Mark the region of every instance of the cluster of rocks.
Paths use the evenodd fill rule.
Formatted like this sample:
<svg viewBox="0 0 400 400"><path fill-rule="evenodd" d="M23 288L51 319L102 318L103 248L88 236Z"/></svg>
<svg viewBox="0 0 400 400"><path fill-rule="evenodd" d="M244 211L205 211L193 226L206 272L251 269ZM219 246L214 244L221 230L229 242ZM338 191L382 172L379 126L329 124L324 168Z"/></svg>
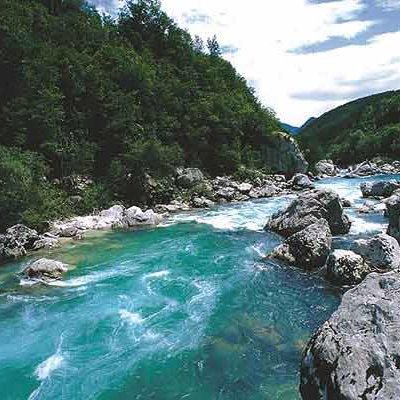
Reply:
<svg viewBox="0 0 400 400"><path fill-rule="evenodd" d="M400 161L395 161L391 163L386 163L380 160L375 161L366 161L360 164L355 165L350 167L342 172L343 177L348 178L354 178L370 176L376 175L399 174L400 172Z"/></svg>
<svg viewBox="0 0 400 400"><path fill-rule="evenodd" d="M344 212L342 202L338 195L330 191L318 190L312 190L301 195L296 199L285 209L273 215L267 223L265 229L273 231L284 237L285 241L272 251L271 257L302 268L306 270L314 270L326 266L326 275L329 280L340 285L354 285L359 283L370 273L375 271L384 272L400 269L400 246L394 238L386 234L380 234L368 240L355 240L349 250L340 249L332 251L332 235L346 234L350 230L351 222ZM391 211L395 220L399 225L400 198L395 202L393 198L394 207Z"/></svg>
<svg viewBox="0 0 400 400"><path fill-rule="evenodd" d="M76 217L66 220L53 222L50 231L40 236L37 231L20 224L7 229L4 235L0 235L0 262L18 258L28 254L26 252L44 249L52 249L59 246L61 238L66 238L81 239L83 234L88 231L112 229L125 229L146 226L154 226L159 224L162 220L163 216L154 212L153 210L148 210L144 212L138 207L126 208L120 205L116 205L97 214L86 216Z"/></svg>
<svg viewBox="0 0 400 400"><path fill-rule="evenodd" d="M394 179L389 181L367 182L361 182L360 187L363 197L370 198L387 198L391 196L396 193L400 194L400 181Z"/></svg>
<svg viewBox="0 0 400 400"><path fill-rule="evenodd" d="M202 172L196 168L189 168L185 169L178 169L176 179L176 183L180 190L180 194L168 204L159 204L154 207L156 211L162 213L171 213L183 211L188 211L194 208L209 208L219 204L271 197L308 189L314 188L314 184L307 175L300 173L296 174L288 181L284 175L269 175L258 173L254 176L239 180L229 176L217 177L213 179L206 178Z"/></svg>
<svg viewBox="0 0 400 400"><path fill-rule="evenodd" d="M275 232L286 238L283 244L274 249L271 256L292 265L296 265L301 267L306 270L312 270L321 267L325 265L332 248L332 234L336 235L348 233L352 224L344 212L342 202L338 195L331 191L319 190L312 190L301 195L296 199L284 210L280 211L272 216L267 223L265 229Z"/></svg>
<svg viewBox="0 0 400 400"><path fill-rule="evenodd" d="M360 399L383 400L400 398L400 332L398 328L400 324L400 245L400 195L396 187L397 182L380 182L362 186L364 196L381 197L391 196L385 200L386 213L389 218L388 234L380 234L368 239L355 240L349 250L335 250L328 257L326 263L327 277L336 284L345 285L359 285L344 294L340 307L332 316L313 336L306 348L301 365L300 392L304 400L328 400L341 399L356 400ZM320 251L321 245L316 245L316 253Z"/></svg>
<svg viewBox="0 0 400 400"><path fill-rule="evenodd" d="M55 221L52 225L50 233L58 237L69 238L79 238L84 232L89 231L112 229L125 229L146 226L154 226L160 224L163 218L163 216L151 210L143 211L138 207L134 207L126 208L121 205L115 205L110 208L102 211L98 214L86 216L81 216L62 221Z"/></svg>
<svg viewBox="0 0 400 400"><path fill-rule="evenodd" d="M29 228L21 224L18 224L7 229L5 233L0 236L0 262L21 257L27 254L28 251L43 249L48 249L57 247L59 243L57 237L49 233L40 236L37 231Z"/></svg>
<svg viewBox="0 0 400 400"><path fill-rule="evenodd" d="M314 168L317 176L321 178L338 176L348 178L356 178L377 175L400 174L400 161L394 161L390 163L380 160L368 161L345 168L340 168L334 164L333 160L321 160L315 164Z"/></svg>

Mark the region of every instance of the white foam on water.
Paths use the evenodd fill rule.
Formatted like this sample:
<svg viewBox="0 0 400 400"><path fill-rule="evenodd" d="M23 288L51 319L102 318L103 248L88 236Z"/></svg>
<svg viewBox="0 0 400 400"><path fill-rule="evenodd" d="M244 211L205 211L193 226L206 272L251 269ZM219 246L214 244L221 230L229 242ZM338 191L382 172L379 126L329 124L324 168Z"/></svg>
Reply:
<svg viewBox="0 0 400 400"><path fill-rule="evenodd" d="M154 273L149 273L145 274L142 278L143 280L154 279L159 279L164 278L170 274L170 271L166 270L161 270L163 271L152 272Z"/></svg>
<svg viewBox="0 0 400 400"><path fill-rule="evenodd" d="M36 367L35 373L36 377L41 381L42 381L50 377L53 372L61 367L63 363L64 359L64 358L61 354L57 352L57 353L51 356Z"/></svg>
<svg viewBox="0 0 400 400"><path fill-rule="evenodd" d="M387 222L367 221L363 218L352 215L351 218L352 225L351 227L350 234L364 234L380 232L384 232L386 227L387 227Z"/></svg>
<svg viewBox="0 0 400 400"><path fill-rule="evenodd" d="M75 278L64 281L60 280L58 281L46 282L46 284L50 286L61 287L69 287L73 288L78 287L85 286L89 284L97 283L114 277L122 275L123 271L115 267L112 271L108 271L100 272L89 274L85 276Z"/></svg>
<svg viewBox="0 0 400 400"><path fill-rule="evenodd" d="M132 325L140 325L145 321L139 313L137 313L131 312L125 309L123 309L119 311L120 318Z"/></svg>
<svg viewBox="0 0 400 400"><path fill-rule="evenodd" d="M19 284L20 286L24 287L28 287L33 286L40 283L44 283L43 282L42 280L34 279L21 278Z"/></svg>

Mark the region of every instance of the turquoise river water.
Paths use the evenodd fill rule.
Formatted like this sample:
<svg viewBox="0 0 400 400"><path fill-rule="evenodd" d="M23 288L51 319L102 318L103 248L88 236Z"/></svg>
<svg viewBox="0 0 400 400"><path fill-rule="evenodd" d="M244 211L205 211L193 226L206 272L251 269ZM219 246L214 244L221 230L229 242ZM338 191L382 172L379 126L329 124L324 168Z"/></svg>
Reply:
<svg viewBox="0 0 400 400"><path fill-rule="evenodd" d="M181 400L298 400L298 368L304 346L312 334L340 303L340 292L321 277L263 259L264 255L280 242L280 237L262 230L265 221L275 211L289 203L291 196L220 207L211 210L174 216L159 228L122 233L98 233L83 242L74 242L54 252L49 256L75 266L64 279L49 286L33 286L18 277L18 273L29 262L44 254L0 267L0 400ZM382 216L358 216L354 209L349 209L353 224L350 236L359 237L382 231L386 222ZM328 187L353 201L354 205L361 203L359 186L360 180L330 179L319 183L319 187ZM335 245L347 246L348 237L335 239Z"/></svg>

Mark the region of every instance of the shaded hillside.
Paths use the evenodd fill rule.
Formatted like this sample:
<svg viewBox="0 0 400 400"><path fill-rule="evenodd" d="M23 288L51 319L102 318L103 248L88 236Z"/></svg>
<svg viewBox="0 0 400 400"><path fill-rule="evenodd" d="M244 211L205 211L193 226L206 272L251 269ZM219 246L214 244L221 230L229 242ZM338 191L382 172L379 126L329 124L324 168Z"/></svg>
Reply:
<svg viewBox="0 0 400 400"><path fill-rule="evenodd" d="M283 123L281 123L282 128L287 132L293 135L297 135L299 133L300 129L299 127L296 127L289 124Z"/></svg>
<svg viewBox="0 0 400 400"><path fill-rule="evenodd" d="M305 151L309 161L314 162L320 159L331 158L337 162L346 165L379 156L394 158L400 158L400 91L390 91L357 100L344 105L324 114L320 117L311 121L302 129L297 137L301 146Z"/></svg>
<svg viewBox="0 0 400 400"><path fill-rule="evenodd" d="M272 111L262 106L244 80L227 61L222 59L218 43L215 38L204 43L198 38L193 39L161 10L159 0L130 0L117 21L101 17L94 8L79 0L0 0L0 228L21 221L38 227L48 219L74 212L85 212L116 199L130 203L146 203L146 177L165 178L181 165L200 167L211 175L235 172L240 167L269 168L260 149L280 126ZM67 177L80 174L92 176L95 184L81 195L78 207L69 201L70 194Z"/></svg>

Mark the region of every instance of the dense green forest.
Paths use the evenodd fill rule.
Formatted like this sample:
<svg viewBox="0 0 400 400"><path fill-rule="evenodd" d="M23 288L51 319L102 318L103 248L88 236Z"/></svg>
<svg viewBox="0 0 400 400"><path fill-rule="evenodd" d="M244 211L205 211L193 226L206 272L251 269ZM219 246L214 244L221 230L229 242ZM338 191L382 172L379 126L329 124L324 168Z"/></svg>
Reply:
<svg viewBox="0 0 400 400"><path fill-rule="evenodd" d="M240 166L266 168L260 149L280 126L272 111L262 106L244 80L222 56L215 36L204 43L181 29L161 10L159 0L130 0L117 19L100 16L96 10L81 0L0 0L0 230L18 221L44 229L47 220L76 213L83 213L108 204L117 199L130 204L144 204L148 201L146 181L149 175L160 180L171 175L177 166L196 166L211 175L235 172ZM82 194L78 205L71 200L70 177L76 175L90 176L94 181Z"/></svg>
<svg viewBox="0 0 400 400"><path fill-rule="evenodd" d="M400 159L400 91L390 91L357 100L344 105L324 114L319 118L313 120L303 128L297 138L305 152L309 161L315 162L321 159L331 158L341 165L349 165L379 156L395 159Z"/></svg>

